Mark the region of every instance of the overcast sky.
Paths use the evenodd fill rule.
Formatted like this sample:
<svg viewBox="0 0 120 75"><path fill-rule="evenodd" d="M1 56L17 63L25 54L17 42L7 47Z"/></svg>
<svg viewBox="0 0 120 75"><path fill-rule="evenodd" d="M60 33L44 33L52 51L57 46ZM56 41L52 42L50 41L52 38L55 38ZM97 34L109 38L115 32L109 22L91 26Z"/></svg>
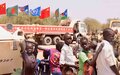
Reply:
<svg viewBox="0 0 120 75"><path fill-rule="evenodd" d="M32 9L33 9L39 6L41 6L41 9L43 9L50 6L51 12L54 12L58 7L60 11L61 14L65 9L68 9L68 16L72 19L78 19L83 20L88 17L95 19L102 23L106 23L108 18L120 18L120 0L0 0L0 4L4 3L5 2L8 8L9 7L16 5L23 6L24 6L28 4L31 10Z"/></svg>

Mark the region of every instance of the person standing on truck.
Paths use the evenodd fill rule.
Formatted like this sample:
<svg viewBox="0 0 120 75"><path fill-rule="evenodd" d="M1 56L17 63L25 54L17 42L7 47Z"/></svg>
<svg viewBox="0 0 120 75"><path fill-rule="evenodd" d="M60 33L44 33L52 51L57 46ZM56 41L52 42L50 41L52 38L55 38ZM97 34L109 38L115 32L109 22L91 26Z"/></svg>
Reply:
<svg viewBox="0 0 120 75"><path fill-rule="evenodd" d="M77 38L77 36L79 32L79 21L78 21L74 24L73 29L74 39L72 40L76 40Z"/></svg>
<svg viewBox="0 0 120 75"><path fill-rule="evenodd" d="M79 31L78 27L79 29L79 21L78 21L74 24L73 31L74 29L74 33L78 33Z"/></svg>

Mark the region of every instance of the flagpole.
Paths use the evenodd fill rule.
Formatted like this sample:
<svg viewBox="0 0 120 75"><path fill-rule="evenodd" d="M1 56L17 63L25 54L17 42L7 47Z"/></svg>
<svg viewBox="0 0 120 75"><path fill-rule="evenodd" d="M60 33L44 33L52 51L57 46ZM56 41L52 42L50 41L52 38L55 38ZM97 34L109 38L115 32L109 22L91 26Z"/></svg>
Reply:
<svg viewBox="0 0 120 75"><path fill-rule="evenodd" d="M27 12L29 20L29 26L30 24L30 12L29 8L29 4L28 2L27 9L28 9Z"/></svg>
<svg viewBox="0 0 120 75"><path fill-rule="evenodd" d="M18 19L19 15L19 14L18 12L17 21L17 25L19 21L19 17Z"/></svg>
<svg viewBox="0 0 120 75"><path fill-rule="evenodd" d="M19 14L18 9L18 5L17 7L17 17L16 15L17 19L17 25L18 23L18 18Z"/></svg>
<svg viewBox="0 0 120 75"><path fill-rule="evenodd" d="M28 12L29 24L30 26L30 16L29 12ZM30 12L29 8L28 6L28 9Z"/></svg>
<svg viewBox="0 0 120 75"><path fill-rule="evenodd" d="M28 9L29 21L29 26L30 24L30 16L31 18L30 13L30 9L28 5ZM29 4L29 3L28 2L28 4Z"/></svg>
<svg viewBox="0 0 120 75"><path fill-rule="evenodd" d="M56 9L55 14L56 22L58 22L59 14L59 9L60 8Z"/></svg>
<svg viewBox="0 0 120 75"><path fill-rule="evenodd" d="M56 17L56 22L58 22L58 17Z"/></svg>
<svg viewBox="0 0 120 75"><path fill-rule="evenodd" d="M30 23L30 18L31 18L31 16L30 13L28 14L29 15L29 25L31 25L31 23ZM30 12L30 11L29 11Z"/></svg>

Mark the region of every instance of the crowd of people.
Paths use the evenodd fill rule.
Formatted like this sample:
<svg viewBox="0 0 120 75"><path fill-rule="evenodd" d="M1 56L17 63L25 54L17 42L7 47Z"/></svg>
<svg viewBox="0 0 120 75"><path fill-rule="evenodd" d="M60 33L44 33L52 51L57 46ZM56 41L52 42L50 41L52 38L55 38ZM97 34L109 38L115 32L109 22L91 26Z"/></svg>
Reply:
<svg viewBox="0 0 120 75"><path fill-rule="evenodd" d="M107 28L103 30L103 32L100 37L97 36L97 40L95 34L92 35L92 36L88 34L87 36L79 35L78 36L76 39L76 43L74 44L72 43L73 41L71 34L67 33L64 34L64 42L61 42L61 41L56 44L54 49L48 49L43 48L36 43L37 42L30 41L26 39L20 42L21 52L20 50L23 61L22 71L21 75L108 75L120 75L119 72L119 56L118 51L120 50L113 50L117 48L114 47L114 37L116 36L116 32L109 28ZM41 50L43 50L43 55L44 59L37 59L36 56L37 58L38 49ZM98 39L99 37L101 39Z"/></svg>

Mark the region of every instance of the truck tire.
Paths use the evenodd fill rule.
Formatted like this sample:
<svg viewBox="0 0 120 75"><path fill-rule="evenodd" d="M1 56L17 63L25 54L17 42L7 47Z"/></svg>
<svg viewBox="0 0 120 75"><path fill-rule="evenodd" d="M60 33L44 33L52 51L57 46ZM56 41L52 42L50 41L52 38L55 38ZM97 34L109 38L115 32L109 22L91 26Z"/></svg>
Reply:
<svg viewBox="0 0 120 75"><path fill-rule="evenodd" d="M47 45L51 45L52 44L52 40L51 37L47 36L44 38L44 44Z"/></svg>
<svg viewBox="0 0 120 75"><path fill-rule="evenodd" d="M56 42L58 42L62 39L58 36L57 36L53 38L53 43L56 44L58 43Z"/></svg>

